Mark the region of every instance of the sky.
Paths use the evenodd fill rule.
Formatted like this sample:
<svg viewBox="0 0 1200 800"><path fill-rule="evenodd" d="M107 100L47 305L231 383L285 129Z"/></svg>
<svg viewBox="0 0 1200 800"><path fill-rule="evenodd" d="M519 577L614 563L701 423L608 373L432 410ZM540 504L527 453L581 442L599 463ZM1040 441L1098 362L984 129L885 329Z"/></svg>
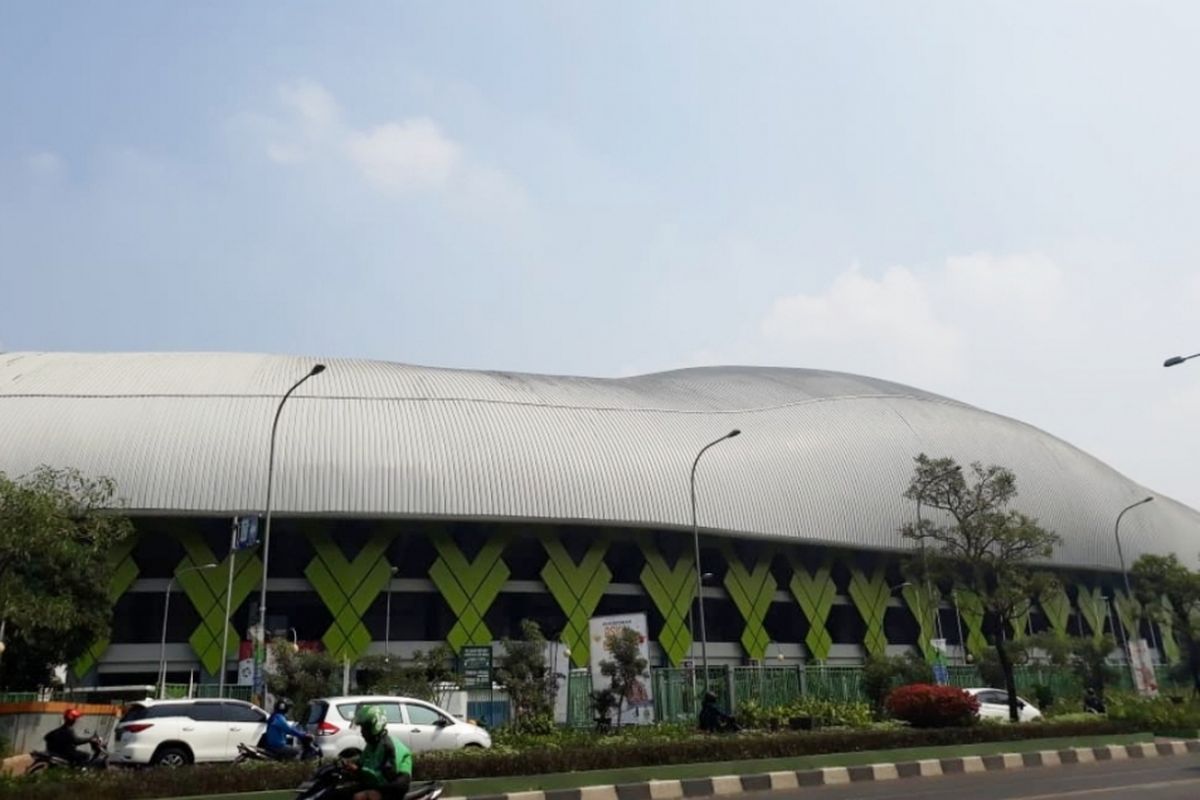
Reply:
<svg viewBox="0 0 1200 800"><path fill-rule="evenodd" d="M826 368L900 381L1019 419L1065 439L1147 486L1200 508L1200 361L1163 370L1164 357L1200 351L1200 106L1195 101L1200 62L1200 5L1190 2L729 2L98 3L0 0L0 350L246 351L375 358L423 365L614 377L714 363Z"/></svg>

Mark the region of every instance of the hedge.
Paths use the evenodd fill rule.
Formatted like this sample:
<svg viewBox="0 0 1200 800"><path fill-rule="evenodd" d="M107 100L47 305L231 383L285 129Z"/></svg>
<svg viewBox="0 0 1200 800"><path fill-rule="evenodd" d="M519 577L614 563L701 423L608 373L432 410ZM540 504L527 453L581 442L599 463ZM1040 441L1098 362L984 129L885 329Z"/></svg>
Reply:
<svg viewBox="0 0 1200 800"><path fill-rule="evenodd" d="M545 747L518 752L440 753L419 755L415 760L415 780L442 780L529 775L606 769L803 756L862 751L1064 737L1116 735L1140 732L1141 727L1128 723L1100 719L1066 723L1049 722L1018 725L978 725L967 728L922 730L905 728L871 730L737 734L724 736L697 736L683 741L606 744L602 736L589 746ZM50 771L31 778L0 778L0 800L49 800L74 795L94 800L122 800L293 788L309 776L315 767L310 764L201 765L177 769L111 769L102 773L77 773Z"/></svg>

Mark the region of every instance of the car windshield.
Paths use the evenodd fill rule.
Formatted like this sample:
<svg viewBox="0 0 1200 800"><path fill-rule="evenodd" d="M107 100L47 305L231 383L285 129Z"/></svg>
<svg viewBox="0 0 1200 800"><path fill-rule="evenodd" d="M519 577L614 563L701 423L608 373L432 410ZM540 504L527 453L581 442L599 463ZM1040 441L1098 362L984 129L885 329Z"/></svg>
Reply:
<svg viewBox="0 0 1200 800"><path fill-rule="evenodd" d="M328 704L322 701L313 701L309 706L306 718L306 724L311 725L316 725L323 721L328 705Z"/></svg>

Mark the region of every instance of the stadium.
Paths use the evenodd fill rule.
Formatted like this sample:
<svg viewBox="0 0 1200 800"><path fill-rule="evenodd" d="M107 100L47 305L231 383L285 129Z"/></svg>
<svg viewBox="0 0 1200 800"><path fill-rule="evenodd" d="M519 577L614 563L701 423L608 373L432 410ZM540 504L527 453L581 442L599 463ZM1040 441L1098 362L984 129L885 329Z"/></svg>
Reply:
<svg viewBox="0 0 1200 800"><path fill-rule="evenodd" d="M112 354L0 353L0 470L16 477L44 463L114 478L138 533L128 549L114 555L112 635L72 667L81 686L155 682L165 600L173 587L166 637L167 678L214 683L222 667L237 682L238 645L258 616L260 553L249 549L235 558L227 662L221 665L231 521L265 511L271 424L283 394L319 362L328 369L300 385L281 412L275 455L267 630L353 660L369 653L407 654L445 642L456 651L518 634L521 619L534 619L578 667L588 664L588 619L596 615L646 613L654 666L678 666L698 656L690 474L700 449L735 429L742 433L705 451L695 481L709 659L726 666L760 662L854 664L870 653L925 649L940 634L958 658L986 636L970 598L948 588L936 599L903 579L900 558L913 550L897 533L918 511L903 495L917 453L1009 466L1018 476L1018 507L1063 537L1053 561L1065 588L1030 614L1025 630L1116 631L1133 621L1123 597L1113 526L1119 510L1153 493L1064 441L1018 421L918 389L867 377L804 369L715 367L606 379L431 368L373 361L232 354ZM1121 521L1122 542L1130 564L1140 553L1194 553L1200 514L1158 495ZM1161 630L1141 633L1160 647Z"/></svg>

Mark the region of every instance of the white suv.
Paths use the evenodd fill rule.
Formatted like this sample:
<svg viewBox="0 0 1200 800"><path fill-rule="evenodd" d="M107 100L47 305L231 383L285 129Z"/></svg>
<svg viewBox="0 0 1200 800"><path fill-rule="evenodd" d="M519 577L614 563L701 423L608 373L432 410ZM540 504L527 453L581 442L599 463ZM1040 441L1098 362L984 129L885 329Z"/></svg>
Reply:
<svg viewBox="0 0 1200 800"><path fill-rule="evenodd" d="M475 724L459 721L447 712L423 700L391 696L351 696L319 699L310 702L305 728L313 737L325 757L348 757L360 753L365 743L358 729L351 725L359 705L379 706L387 716L389 732L416 753L424 751L473 748L490 748L492 744L489 733Z"/></svg>
<svg viewBox="0 0 1200 800"><path fill-rule="evenodd" d="M200 762L231 761L238 755L238 744L255 745L266 729L268 716L262 709L241 700L146 700L132 703L115 728L110 753L110 764L145 764L177 766Z"/></svg>
<svg viewBox="0 0 1200 800"><path fill-rule="evenodd" d="M978 716L982 719L988 719L1007 722L1010 717L1007 691L991 688L969 688L964 690L975 697L979 703L979 709ZM1027 722L1042 718L1041 712L1034 706L1018 696L1017 701L1019 722Z"/></svg>

